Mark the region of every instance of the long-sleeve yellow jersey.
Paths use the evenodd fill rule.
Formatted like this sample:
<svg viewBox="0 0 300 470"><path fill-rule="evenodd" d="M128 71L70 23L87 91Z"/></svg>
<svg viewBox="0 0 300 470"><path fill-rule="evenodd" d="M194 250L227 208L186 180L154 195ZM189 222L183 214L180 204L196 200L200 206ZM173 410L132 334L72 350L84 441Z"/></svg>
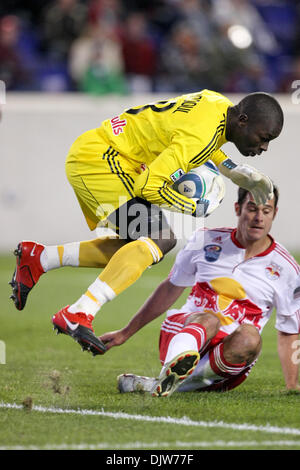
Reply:
<svg viewBox="0 0 300 470"><path fill-rule="evenodd" d="M210 159L218 166L221 162L228 158L219 148L226 142L226 120L228 108L234 104L224 96L216 92L208 90L203 90L195 93L187 94L165 101L161 101L128 109L115 118L104 121L100 129L112 147L118 151L138 172L142 165L144 169L135 180L134 188L136 196L143 198L154 204L166 207L173 210L192 214L196 209L196 202L174 191L171 186L180 176Z"/></svg>

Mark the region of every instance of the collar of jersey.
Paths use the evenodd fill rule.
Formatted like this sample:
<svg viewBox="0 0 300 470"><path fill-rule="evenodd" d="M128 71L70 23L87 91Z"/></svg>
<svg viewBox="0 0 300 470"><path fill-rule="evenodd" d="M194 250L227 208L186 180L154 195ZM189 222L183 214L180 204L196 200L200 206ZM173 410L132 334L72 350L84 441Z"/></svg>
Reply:
<svg viewBox="0 0 300 470"><path fill-rule="evenodd" d="M260 257L268 255L269 253L273 251L276 245L276 243L272 236L269 234L267 235L271 238L271 243L270 245L267 249L260 253L255 256L256 257ZM236 228L232 230L231 235L231 239L232 241L238 248L245 249L237 239L236 236L237 229Z"/></svg>

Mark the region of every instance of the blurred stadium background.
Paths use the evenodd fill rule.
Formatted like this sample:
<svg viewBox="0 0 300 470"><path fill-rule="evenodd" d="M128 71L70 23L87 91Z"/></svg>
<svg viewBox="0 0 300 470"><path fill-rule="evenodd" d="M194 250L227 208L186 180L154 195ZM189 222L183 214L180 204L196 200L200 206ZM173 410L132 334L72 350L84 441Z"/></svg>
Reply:
<svg viewBox="0 0 300 470"><path fill-rule="evenodd" d="M278 185L281 193L280 214L273 231L274 236L294 252L300 251L297 211L299 196L298 130L300 121L300 47L300 2L289 0L86 0L2 0L0 4L0 78L6 87L6 103L2 105L2 120L0 126L1 157L0 188L0 207L1 219L0 252L12 250L19 238L36 239L48 244L88 238L92 236L87 227L64 173L64 160L71 143L81 133L100 124L102 120L117 114L125 108L155 100L207 88L224 93L236 102L246 93L257 91L275 93L284 109L286 121L282 135L271 144L268 153L262 158L246 161L269 174ZM236 192L232 184L227 183L227 197L219 210L205 221L209 226L231 225L235 223L232 208ZM182 243L193 228L187 218L178 217L173 220ZM223 148L236 161L243 159L230 143ZM188 228L182 233L182 223Z"/></svg>
<svg viewBox="0 0 300 470"><path fill-rule="evenodd" d="M160 367L157 352L160 318L153 322L121 348L93 361L69 339L55 337L50 327L50 315L68 302L75 300L96 277L99 270L66 268L49 274L32 293L27 311L20 315L8 299L11 290L8 285L15 261L12 252L20 239L32 239L51 244L92 238L71 188L65 176L64 163L70 144L84 131L99 126L102 120L116 115L126 108L206 88L225 93L235 103L248 92L261 91L275 93L285 112L285 124L282 134L273 142L264 157L245 160L230 143L223 148L235 161L245 161L270 175L280 188L279 216L273 227L272 234L300 259L299 221L298 214L300 162L298 149L300 122L300 1L258 0L0 0L0 181L0 342L5 342L7 365L1 368L0 400L9 403L27 404L26 413L19 410L0 410L0 446L8 448L85 448L93 444L101 449L158 448L193 448L214 446L240 448L242 440L244 448L299 448L299 443L283 431L299 426L298 396L282 393L284 384L276 349L274 318L264 330L262 357L244 385L226 395L176 396L169 401L152 402L152 397L120 395L116 389L116 376L124 372L157 375ZM98 334L119 328L126 323L172 266L172 253L156 269L147 270L138 282L107 306L94 325ZM28 403L63 409L84 409L167 417L186 417L203 422L249 423L250 429L199 428L147 422L120 422L116 418L29 413ZM227 194L220 208L204 222L209 226L233 226L236 222L232 207L236 197L236 187L226 181ZM194 221L199 226L204 221L169 213L181 246L192 231ZM261 426L274 427L276 434L262 432ZM6 85L6 103L1 95L1 83ZM277 426L284 426L281 434L276 431ZM180 297L177 306L184 304Z"/></svg>

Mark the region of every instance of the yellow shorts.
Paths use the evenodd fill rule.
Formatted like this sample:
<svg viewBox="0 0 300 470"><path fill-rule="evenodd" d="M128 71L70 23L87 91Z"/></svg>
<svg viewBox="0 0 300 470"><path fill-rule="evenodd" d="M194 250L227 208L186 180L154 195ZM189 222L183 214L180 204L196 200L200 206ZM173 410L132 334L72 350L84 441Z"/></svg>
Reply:
<svg viewBox="0 0 300 470"><path fill-rule="evenodd" d="M139 172L121 155L109 145L98 129L94 129L84 133L74 142L69 151L66 161L66 173L69 181L74 190L90 230L94 230L100 221L104 221L109 215L129 200L135 197L133 187L135 179Z"/></svg>

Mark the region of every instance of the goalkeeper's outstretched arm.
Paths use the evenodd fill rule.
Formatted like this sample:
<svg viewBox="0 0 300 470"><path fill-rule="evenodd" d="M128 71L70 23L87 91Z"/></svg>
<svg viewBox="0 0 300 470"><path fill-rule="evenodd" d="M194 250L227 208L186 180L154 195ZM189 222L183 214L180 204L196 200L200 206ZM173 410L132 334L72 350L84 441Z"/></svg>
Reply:
<svg viewBox="0 0 300 470"><path fill-rule="evenodd" d="M235 164L232 160L228 158L221 163L218 167L221 174L228 178L237 185L247 190L252 194L256 204L258 205L265 204L269 200L273 198L273 184L269 177L260 172L256 169L246 164Z"/></svg>

